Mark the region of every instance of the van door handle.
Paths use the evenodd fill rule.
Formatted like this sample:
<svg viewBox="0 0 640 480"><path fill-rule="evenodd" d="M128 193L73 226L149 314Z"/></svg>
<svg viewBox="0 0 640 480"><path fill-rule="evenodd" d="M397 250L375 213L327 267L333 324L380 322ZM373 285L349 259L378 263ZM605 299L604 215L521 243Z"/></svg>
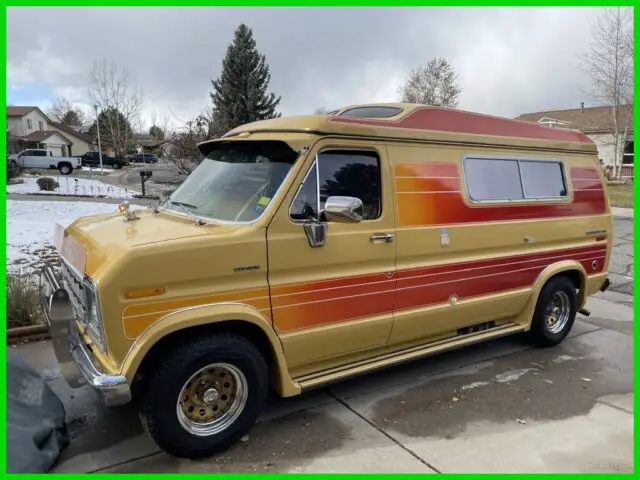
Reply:
<svg viewBox="0 0 640 480"><path fill-rule="evenodd" d="M372 242L383 241L387 243L391 243L394 239L394 235L392 234L373 234L369 237Z"/></svg>

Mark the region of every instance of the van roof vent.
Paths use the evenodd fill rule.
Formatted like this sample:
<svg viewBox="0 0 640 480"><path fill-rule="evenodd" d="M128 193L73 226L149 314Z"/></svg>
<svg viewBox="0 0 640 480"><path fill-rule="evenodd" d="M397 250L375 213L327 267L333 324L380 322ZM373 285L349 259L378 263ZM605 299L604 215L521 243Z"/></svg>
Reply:
<svg viewBox="0 0 640 480"><path fill-rule="evenodd" d="M549 127L563 127L570 128L571 124L571 122L565 121L560 120L549 117L543 117L537 121L538 124Z"/></svg>
<svg viewBox="0 0 640 480"><path fill-rule="evenodd" d="M360 107L354 107L344 111L339 115L345 117L370 118L387 118L395 116L401 113L403 109L399 107L383 106L364 106Z"/></svg>

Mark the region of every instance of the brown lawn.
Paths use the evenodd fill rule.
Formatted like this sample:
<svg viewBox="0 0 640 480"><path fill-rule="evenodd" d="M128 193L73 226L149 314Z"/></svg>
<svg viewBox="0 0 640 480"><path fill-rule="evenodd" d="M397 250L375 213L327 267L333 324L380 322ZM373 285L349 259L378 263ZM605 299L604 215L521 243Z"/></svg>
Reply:
<svg viewBox="0 0 640 480"><path fill-rule="evenodd" d="M633 208L633 184L610 184L607 186L611 205L614 207Z"/></svg>

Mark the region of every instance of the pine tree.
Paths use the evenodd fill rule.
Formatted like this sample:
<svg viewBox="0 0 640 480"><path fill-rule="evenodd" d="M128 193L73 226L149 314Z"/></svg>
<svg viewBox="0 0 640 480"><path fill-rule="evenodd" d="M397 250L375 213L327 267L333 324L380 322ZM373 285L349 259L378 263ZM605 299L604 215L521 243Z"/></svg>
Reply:
<svg viewBox="0 0 640 480"><path fill-rule="evenodd" d="M217 79L212 80L212 90L210 94L216 116L217 134L221 135L234 128L243 124L255 121L276 118L282 115L275 111L281 100L280 96L268 92L271 76L265 56L257 50L252 30L244 24L240 24L235 31L233 42L228 46L225 58L222 63L222 71Z"/></svg>

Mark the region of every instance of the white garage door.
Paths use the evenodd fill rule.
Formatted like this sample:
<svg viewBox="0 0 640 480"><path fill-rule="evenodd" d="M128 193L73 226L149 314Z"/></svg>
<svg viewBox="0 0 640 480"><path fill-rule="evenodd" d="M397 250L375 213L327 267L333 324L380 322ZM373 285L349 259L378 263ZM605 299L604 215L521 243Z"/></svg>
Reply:
<svg viewBox="0 0 640 480"><path fill-rule="evenodd" d="M63 148L62 146L54 145L47 145L47 149L50 153L50 155L55 156L63 156Z"/></svg>

